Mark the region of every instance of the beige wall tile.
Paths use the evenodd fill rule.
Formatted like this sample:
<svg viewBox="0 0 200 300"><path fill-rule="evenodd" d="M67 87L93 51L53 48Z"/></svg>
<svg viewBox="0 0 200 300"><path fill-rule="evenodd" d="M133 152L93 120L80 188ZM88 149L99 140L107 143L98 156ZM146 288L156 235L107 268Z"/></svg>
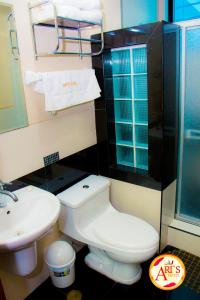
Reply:
<svg viewBox="0 0 200 300"><path fill-rule="evenodd" d="M143 219L148 222L152 225L160 232L160 220L161 198L161 192L156 190L150 189L120 181L112 180L111 189L111 200L114 206L120 211L127 213L132 214Z"/></svg>
<svg viewBox="0 0 200 300"><path fill-rule="evenodd" d="M162 212L161 239L161 249L163 249L167 246L168 242L168 227L173 220L174 219L175 211L176 191L176 185L177 181L175 180L165 189L164 190L162 196Z"/></svg>
<svg viewBox="0 0 200 300"><path fill-rule="evenodd" d="M109 31L119 29L121 28L121 1L119 0L102 0L102 4L104 11L104 31Z"/></svg>
<svg viewBox="0 0 200 300"><path fill-rule="evenodd" d="M61 117L56 117L52 120L40 123L18 130L13 131L0 135L0 179L6 181L10 181L20 177L40 168L43 167L43 157L52 153L59 151L61 158L65 157L90 146L96 143L95 121L94 116L94 108L93 103L83 105L81 109L77 107L69 109L68 110L66 115Z"/></svg>
<svg viewBox="0 0 200 300"><path fill-rule="evenodd" d="M169 227L168 230L168 245L170 245L186 251L195 255L200 256L200 240L199 236L197 236L172 228Z"/></svg>

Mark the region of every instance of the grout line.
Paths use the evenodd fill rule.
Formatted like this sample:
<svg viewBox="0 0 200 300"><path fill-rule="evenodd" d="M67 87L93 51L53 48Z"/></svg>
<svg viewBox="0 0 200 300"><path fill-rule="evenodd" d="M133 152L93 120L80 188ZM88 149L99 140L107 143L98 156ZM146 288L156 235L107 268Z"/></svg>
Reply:
<svg viewBox="0 0 200 300"><path fill-rule="evenodd" d="M135 140L135 115L134 98L134 77L135 76L131 75L131 81L132 97L132 119L133 123L132 127L133 141L133 155L134 162L133 164L135 168L136 166L136 150L135 145L136 147ZM130 54L131 73L132 74L134 74L133 59L133 55L132 55L133 53L131 47L129 52Z"/></svg>

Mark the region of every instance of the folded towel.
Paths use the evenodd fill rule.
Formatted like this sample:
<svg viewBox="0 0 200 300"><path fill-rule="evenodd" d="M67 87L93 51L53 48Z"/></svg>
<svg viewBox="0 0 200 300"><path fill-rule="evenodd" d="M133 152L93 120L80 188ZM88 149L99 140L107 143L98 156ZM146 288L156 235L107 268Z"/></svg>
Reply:
<svg viewBox="0 0 200 300"><path fill-rule="evenodd" d="M95 99L100 97L100 88L95 75L95 71L91 69L85 69L87 70L82 70L60 71L56 72L38 73L34 78L34 74L31 72L26 72L25 79L27 84L33 84L35 90L37 91L39 82L42 87L41 91L45 94L45 111L54 111L64 109L68 107L91 101Z"/></svg>
<svg viewBox="0 0 200 300"><path fill-rule="evenodd" d="M103 17L102 12L100 9L95 9L91 10L81 10L80 15L79 13L80 19L78 20L84 20L82 21L86 20L93 23L101 23Z"/></svg>
<svg viewBox="0 0 200 300"><path fill-rule="evenodd" d="M85 10L81 10L73 6L63 5L56 5L57 9L57 12L58 16L65 18L76 20L87 21L97 23L101 23L102 18L102 14L101 10L96 9L87 11ZM32 17L33 23L37 23L44 22L47 20L54 18L54 10L51 4L47 4L40 7L35 7L37 8L32 9Z"/></svg>
<svg viewBox="0 0 200 300"><path fill-rule="evenodd" d="M46 5L49 3L44 3L43 4L44 0L30 0L29 3L31 5L36 5L41 4L42 7L42 5ZM48 2L52 2L54 4L66 4L64 2L66 1L64 0L52 0Z"/></svg>
<svg viewBox="0 0 200 300"><path fill-rule="evenodd" d="M100 0L63 0L63 2L63 4L70 5L71 5L78 8L83 10L87 10L100 9L101 7ZM58 0L53 0L56 1ZM61 1L62 1L62 0L59 0Z"/></svg>
<svg viewBox="0 0 200 300"><path fill-rule="evenodd" d="M100 2L100 0L51 0L50 2L54 3L55 4L60 4L72 6L77 8L85 10L98 9L101 7ZM31 5L34 5L42 3L42 0L32 0L28 3Z"/></svg>
<svg viewBox="0 0 200 300"><path fill-rule="evenodd" d="M79 8L83 10L90 10L97 9L101 9L101 5L100 0L80 0L80 4ZM69 0L65 0L67 1Z"/></svg>
<svg viewBox="0 0 200 300"><path fill-rule="evenodd" d="M43 80L42 79L42 73L39 72L37 73L30 71L26 71L25 74L25 83L28 85L36 82L37 81Z"/></svg>

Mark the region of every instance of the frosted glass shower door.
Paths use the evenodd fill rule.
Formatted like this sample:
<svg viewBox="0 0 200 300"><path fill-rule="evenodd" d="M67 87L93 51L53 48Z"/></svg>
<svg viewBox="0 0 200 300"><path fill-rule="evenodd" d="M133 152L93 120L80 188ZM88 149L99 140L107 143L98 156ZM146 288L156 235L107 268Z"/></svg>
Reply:
<svg viewBox="0 0 200 300"><path fill-rule="evenodd" d="M185 87L181 102L180 147L179 155L178 186L178 191L176 213L176 217L200 225L200 26L196 27L187 27L183 32L183 40L185 44L183 51L185 58L183 56L183 64L185 68L185 79L182 83Z"/></svg>

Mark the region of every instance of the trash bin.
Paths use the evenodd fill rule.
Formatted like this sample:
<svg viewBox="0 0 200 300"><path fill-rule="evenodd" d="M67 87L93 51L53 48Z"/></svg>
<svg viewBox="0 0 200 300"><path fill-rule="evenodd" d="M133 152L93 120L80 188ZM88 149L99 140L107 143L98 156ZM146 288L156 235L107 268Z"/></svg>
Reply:
<svg viewBox="0 0 200 300"><path fill-rule="evenodd" d="M74 266L75 260L75 252L71 245L64 241L56 241L49 246L45 254L45 261L49 269L52 282L56 287L61 288L65 288L69 286L74 283L75 277L75 270Z"/></svg>

